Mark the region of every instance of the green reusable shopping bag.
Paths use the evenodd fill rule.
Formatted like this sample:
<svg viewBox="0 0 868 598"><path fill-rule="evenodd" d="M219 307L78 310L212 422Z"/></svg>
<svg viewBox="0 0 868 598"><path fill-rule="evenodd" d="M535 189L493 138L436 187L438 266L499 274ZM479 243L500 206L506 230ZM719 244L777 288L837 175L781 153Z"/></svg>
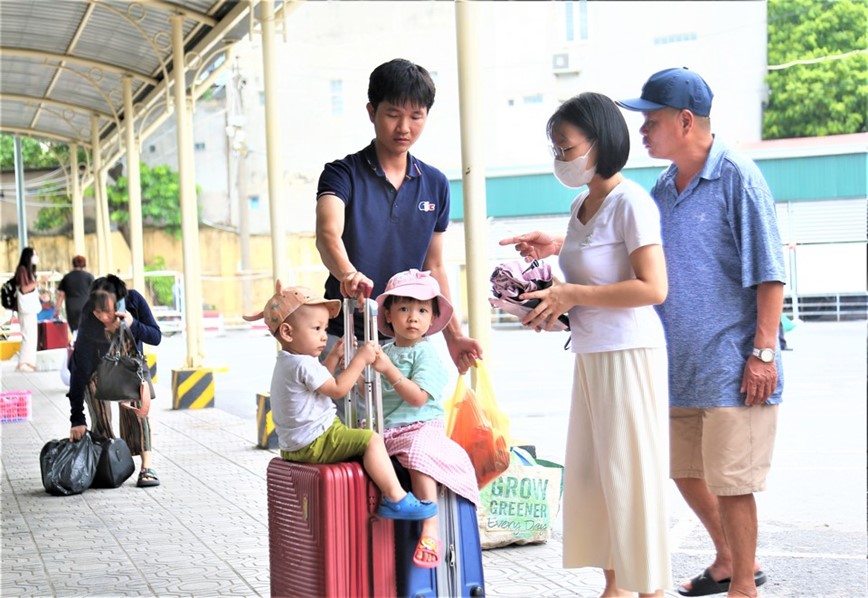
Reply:
<svg viewBox="0 0 868 598"><path fill-rule="evenodd" d="M522 544L546 542L550 537L553 524L559 512L563 488L563 466L543 459L535 459L526 451L517 447L510 447L510 464L507 470L480 491L480 503L477 514L482 549L494 548L514 544Z"/></svg>

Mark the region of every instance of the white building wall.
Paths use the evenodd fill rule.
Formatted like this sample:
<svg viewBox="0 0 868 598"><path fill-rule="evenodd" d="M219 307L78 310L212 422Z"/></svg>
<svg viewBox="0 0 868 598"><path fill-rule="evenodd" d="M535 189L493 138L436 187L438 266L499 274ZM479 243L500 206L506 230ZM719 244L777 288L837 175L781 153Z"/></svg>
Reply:
<svg viewBox="0 0 868 598"><path fill-rule="evenodd" d="M489 172L550 166L545 129L547 119L562 100L581 91L597 91L616 98L638 96L645 80L655 71L674 66L688 66L704 76L714 91L713 128L731 143L760 140L766 54L766 2L573 2L479 2L483 15L478 33L482 60L485 158ZM286 18L286 44L279 40L278 89L282 107L279 125L282 137L281 173L290 231L313 231L316 182L325 163L361 149L374 135L365 110L368 77L373 67L398 56L424 65L434 76L438 91L425 132L412 152L453 177L459 176L461 163L454 4L445 2L306 2ZM236 47L247 84L243 90L250 152L246 165L246 196L258 198L251 203L251 231L268 231L268 214L260 47L258 37ZM226 210L234 202L220 197L235 180L225 172L228 159L211 154L226 123L199 103L195 116L194 141L206 143L206 154L196 156L197 182L202 188L203 213L218 221L227 213L230 225L237 225L237 211ZM641 113L624 113L633 132L631 164L648 162L638 134ZM173 156L174 133L156 142L162 156ZM566 54L569 58L568 68L554 68L553 56Z"/></svg>

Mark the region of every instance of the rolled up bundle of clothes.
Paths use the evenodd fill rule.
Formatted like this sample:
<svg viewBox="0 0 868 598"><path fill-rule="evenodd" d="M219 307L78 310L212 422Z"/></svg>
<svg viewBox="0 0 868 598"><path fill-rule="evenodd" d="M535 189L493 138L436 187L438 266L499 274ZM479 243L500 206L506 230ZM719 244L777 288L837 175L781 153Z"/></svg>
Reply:
<svg viewBox="0 0 868 598"><path fill-rule="evenodd" d="M540 303L540 299L519 300L522 294L548 288L553 284L550 266L546 263L535 260L529 264L520 260L515 260L498 265L491 274L492 291L493 297L489 299L491 306L522 319ZM569 320L566 314L561 314L552 329L557 330L569 330Z"/></svg>

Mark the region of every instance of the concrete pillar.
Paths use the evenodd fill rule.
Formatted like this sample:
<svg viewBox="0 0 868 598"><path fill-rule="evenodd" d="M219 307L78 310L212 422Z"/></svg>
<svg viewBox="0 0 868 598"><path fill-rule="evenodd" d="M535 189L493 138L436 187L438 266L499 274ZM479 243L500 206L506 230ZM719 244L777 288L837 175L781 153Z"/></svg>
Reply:
<svg viewBox="0 0 868 598"><path fill-rule="evenodd" d="M109 242L110 230L107 230L105 225L108 220L107 203L105 196L105 188L102 183L102 166L101 147L98 124L99 120L98 115L91 114L91 143L92 151L91 162L93 178L92 182L94 195L98 261L98 269L94 272L97 277L111 272Z"/></svg>
<svg viewBox="0 0 868 598"><path fill-rule="evenodd" d="M202 297L200 272L198 217L194 170L191 111L188 107L185 76L186 68L184 52L183 25L184 18L181 14L171 16L173 56L172 71L174 82L174 99L176 120L180 190L180 202L182 221L182 240L184 275L184 295L185 325L187 345L187 357L186 364L188 368L199 368L202 364L203 353L202 342Z"/></svg>
<svg viewBox="0 0 868 598"><path fill-rule="evenodd" d="M481 134L481 124L484 120L481 102L481 89L482 81L478 41L478 24L482 7L475 1L459 0L455 3L459 86L459 97L465 225L465 244L468 304L469 335L479 341L485 354L490 354L490 307L488 302L490 267L488 252L488 233L486 209L485 172Z"/></svg>
<svg viewBox="0 0 868 598"><path fill-rule="evenodd" d="M270 215L272 239L273 274L275 280L282 278L285 282L290 282L286 245L283 188L283 171L280 161L282 156L281 145L279 112L280 108L276 85L278 81L276 69L274 3L270 1L260 2L260 12L265 104L265 127Z"/></svg>

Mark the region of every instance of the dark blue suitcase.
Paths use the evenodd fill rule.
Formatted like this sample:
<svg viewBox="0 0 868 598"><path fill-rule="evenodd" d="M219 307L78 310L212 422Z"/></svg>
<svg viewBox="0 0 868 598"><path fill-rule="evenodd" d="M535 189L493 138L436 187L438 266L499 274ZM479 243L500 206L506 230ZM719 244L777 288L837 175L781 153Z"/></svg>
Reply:
<svg viewBox="0 0 868 598"><path fill-rule="evenodd" d="M413 564L412 558L420 535L421 523L412 521L394 521L396 557L395 564L398 596L414 598L461 597L463 598L485 596L482 554L475 505L463 497L457 495L441 485L438 500L442 549L440 565L435 569L420 568ZM393 460L404 488L409 489L409 474Z"/></svg>

